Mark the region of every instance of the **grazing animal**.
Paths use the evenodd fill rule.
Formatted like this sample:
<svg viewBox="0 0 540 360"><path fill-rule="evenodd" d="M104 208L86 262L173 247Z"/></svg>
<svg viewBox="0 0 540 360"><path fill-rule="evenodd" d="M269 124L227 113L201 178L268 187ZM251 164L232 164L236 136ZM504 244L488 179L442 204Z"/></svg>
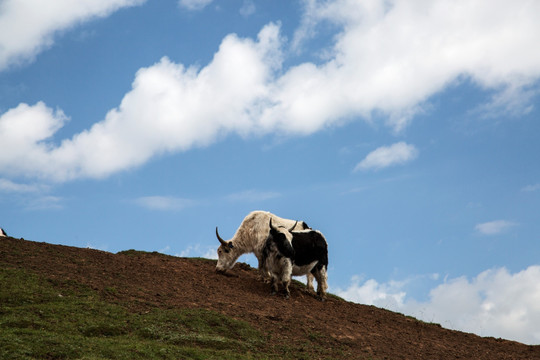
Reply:
<svg viewBox="0 0 540 360"><path fill-rule="evenodd" d="M0 237L6 237L8 236L6 232L1 228L0 229Z"/></svg>
<svg viewBox="0 0 540 360"><path fill-rule="evenodd" d="M216 267L217 273L223 273L232 268L239 257L244 254L253 252L259 261L259 269L261 269L262 250L269 233L269 222L271 218L276 226L282 226L291 230L295 229L297 230L310 229L304 221L298 221L281 218L269 212L263 211L253 211L245 217L233 237L229 240L223 240L220 236L216 226L216 236L220 243L218 250L218 261Z"/></svg>
<svg viewBox="0 0 540 360"><path fill-rule="evenodd" d="M317 294L320 300L324 300L326 296L327 284L328 250L327 241L321 232L314 230L290 231L284 228L277 228L273 226L271 218L269 225L270 230L262 252L262 264L263 270L269 272L272 278L271 286L273 294L277 292L280 282L284 287L285 295L286 299L290 297L289 285L291 280L291 276L297 276L310 274L314 275L317 281ZM308 290L313 290L312 285L308 282Z"/></svg>

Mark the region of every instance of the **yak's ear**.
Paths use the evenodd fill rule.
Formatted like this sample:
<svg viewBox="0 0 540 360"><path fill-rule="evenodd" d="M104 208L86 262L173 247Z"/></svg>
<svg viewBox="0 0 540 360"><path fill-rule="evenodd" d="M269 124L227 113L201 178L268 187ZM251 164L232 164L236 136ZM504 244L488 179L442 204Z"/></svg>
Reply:
<svg viewBox="0 0 540 360"><path fill-rule="evenodd" d="M234 248L234 247L232 243L233 242L229 242L228 244L229 248Z"/></svg>

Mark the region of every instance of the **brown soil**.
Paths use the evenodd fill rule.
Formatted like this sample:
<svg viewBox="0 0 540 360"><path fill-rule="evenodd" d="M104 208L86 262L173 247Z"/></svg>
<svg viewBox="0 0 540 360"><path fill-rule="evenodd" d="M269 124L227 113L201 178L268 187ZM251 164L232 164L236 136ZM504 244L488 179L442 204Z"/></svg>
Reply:
<svg viewBox="0 0 540 360"><path fill-rule="evenodd" d="M269 337L268 346L286 346L294 351L302 352L310 359L327 358L442 360L455 359L495 360L500 359L540 359L540 346L529 346L516 342L492 338L483 338L472 334L444 329L436 324L425 323L403 315L375 307L351 303L332 296L325 302L320 302L306 292L303 286L297 283L291 285L291 298L287 300L279 296L271 296L269 286L257 280L257 271L245 264L237 264L226 277L215 273L215 261L202 259L189 259L144 252L130 251L114 254L102 251L47 244L10 238L0 238L0 268L23 268L40 274L45 277L64 281L72 280L88 285L110 300L129 304L135 312L154 306L169 308L202 308L219 312L250 323ZM322 346L316 348L308 345L315 341Z"/></svg>

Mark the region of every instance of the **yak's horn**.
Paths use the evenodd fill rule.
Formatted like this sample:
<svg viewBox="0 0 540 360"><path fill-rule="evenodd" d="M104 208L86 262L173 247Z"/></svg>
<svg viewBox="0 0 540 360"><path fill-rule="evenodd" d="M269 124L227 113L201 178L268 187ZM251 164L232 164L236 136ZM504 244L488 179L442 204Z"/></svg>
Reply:
<svg viewBox="0 0 540 360"><path fill-rule="evenodd" d="M228 245L226 241L221 238L218 232L218 227L216 227L216 235L219 241L223 246L227 246Z"/></svg>
<svg viewBox="0 0 540 360"><path fill-rule="evenodd" d="M294 225L288 230L289 232L293 231L293 230L296 226L298 222L297 220Z"/></svg>

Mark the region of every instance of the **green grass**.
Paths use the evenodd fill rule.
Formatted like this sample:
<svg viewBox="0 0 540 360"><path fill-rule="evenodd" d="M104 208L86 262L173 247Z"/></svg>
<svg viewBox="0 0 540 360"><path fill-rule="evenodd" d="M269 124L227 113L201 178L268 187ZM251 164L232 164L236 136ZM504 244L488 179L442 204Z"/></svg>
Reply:
<svg viewBox="0 0 540 360"><path fill-rule="evenodd" d="M0 269L0 359L230 359L254 359L274 357L259 350L264 343L263 335L248 324L211 311L200 309L153 309L139 313L133 313L125 305L107 303L94 290L72 281L51 281L21 270Z"/></svg>

